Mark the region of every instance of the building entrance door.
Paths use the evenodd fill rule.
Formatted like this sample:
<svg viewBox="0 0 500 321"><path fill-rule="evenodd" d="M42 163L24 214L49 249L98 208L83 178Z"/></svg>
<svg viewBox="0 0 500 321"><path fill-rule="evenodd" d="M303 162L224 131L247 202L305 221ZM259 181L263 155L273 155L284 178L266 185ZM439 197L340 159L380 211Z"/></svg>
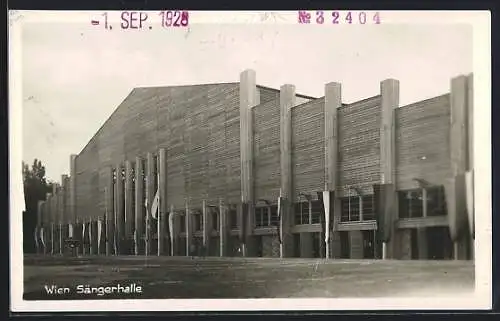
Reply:
<svg viewBox="0 0 500 321"><path fill-rule="evenodd" d="M349 232L345 231L342 231L338 234L340 234L341 250L341 258L346 259L350 258L350 247Z"/></svg>
<svg viewBox="0 0 500 321"><path fill-rule="evenodd" d="M312 244L313 242L312 256L315 258L320 258L321 256L321 239L320 237L321 233L317 232L313 233L312 234Z"/></svg>
<svg viewBox="0 0 500 321"><path fill-rule="evenodd" d="M448 227L431 227L427 229L427 242L428 258L433 260L453 259L453 244L450 236Z"/></svg>
<svg viewBox="0 0 500 321"><path fill-rule="evenodd" d="M375 257L375 242L374 237L375 231L371 230L364 230L366 231L362 231L363 237L363 258L366 259L374 259Z"/></svg>

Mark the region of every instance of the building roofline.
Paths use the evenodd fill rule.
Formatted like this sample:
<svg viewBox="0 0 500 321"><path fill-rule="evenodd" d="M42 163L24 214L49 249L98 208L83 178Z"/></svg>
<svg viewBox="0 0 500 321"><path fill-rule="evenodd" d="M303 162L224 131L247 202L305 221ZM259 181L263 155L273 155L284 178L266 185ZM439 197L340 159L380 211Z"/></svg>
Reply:
<svg viewBox="0 0 500 321"><path fill-rule="evenodd" d="M275 88L260 85L256 85L257 87L258 88L271 90L276 92L280 92L280 90ZM318 99L318 97L314 97L300 94L296 93L296 97L308 99Z"/></svg>

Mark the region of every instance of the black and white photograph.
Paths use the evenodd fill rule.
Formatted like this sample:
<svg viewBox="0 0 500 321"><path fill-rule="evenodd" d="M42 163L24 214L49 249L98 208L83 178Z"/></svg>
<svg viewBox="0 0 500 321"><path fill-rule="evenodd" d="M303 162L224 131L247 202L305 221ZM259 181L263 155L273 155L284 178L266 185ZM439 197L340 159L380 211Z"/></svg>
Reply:
<svg viewBox="0 0 500 321"><path fill-rule="evenodd" d="M491 306L491 257L490 16L488 12L407 12L314 10L277 12L207 12L169 10L161 11L104 11L74 12L10 11L9 16L9 88L11 152L11 276L13 308L21 311L248 310L482 309Z"/></svg>

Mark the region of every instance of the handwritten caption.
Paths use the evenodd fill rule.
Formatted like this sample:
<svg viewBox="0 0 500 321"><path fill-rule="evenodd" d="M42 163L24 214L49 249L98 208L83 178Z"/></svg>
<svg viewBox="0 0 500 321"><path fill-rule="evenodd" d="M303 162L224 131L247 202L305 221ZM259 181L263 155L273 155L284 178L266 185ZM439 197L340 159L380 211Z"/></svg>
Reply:
<svg viewBox="0 0 500 321"><path fill-rule="evenodd" d="M119 14L118 21L112 19L111 15L106 12L99 16L91 19L91 25L101 27L107 30L112 30L115 28L126 30L133 29L147 29L151 30L156 26L163 28L188 27L189 23L189 11L173 10L169 10L167 11L162 11L156 14L153 14L141 11L123 11Z"/></svg>
<svg viewBox="0 0 500 321"><path fill-rule="evenodd" d="M326 11L313 11L312 13L308 11L300 10L298 13L298 23L301 24L362 24L360 25L369 24L381 24L380 12L357 12L347 11L349 12L334 11L330 12Z"/></svg>

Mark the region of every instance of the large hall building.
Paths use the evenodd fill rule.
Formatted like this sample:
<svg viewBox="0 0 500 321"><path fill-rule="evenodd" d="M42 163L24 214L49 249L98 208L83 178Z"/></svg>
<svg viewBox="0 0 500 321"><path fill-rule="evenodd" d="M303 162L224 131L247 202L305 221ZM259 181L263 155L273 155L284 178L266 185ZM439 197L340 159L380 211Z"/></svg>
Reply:
<svg viewBox="0 0 500 321"><path fill-rule="evenodd" d="M255 71L247 70L240 74L240 82L186 86L135 88L95 134L79 154L70 156L70 171L38 207L37 239L40 253L51 254L63 253L67 238L83 241L78 246L79 253L86 255L187 255L353 259L373 258L402 259L472 259L474 234L472 118L473 75L461 75L450 80L450 92L405 106L399 104L400 83L389 78L380 83L380 91L365 99L347 104L342 102L341 83L325 84L323 97L317 98L298 94L293 85L284 85L278 90L257 85Z"/></svg>

